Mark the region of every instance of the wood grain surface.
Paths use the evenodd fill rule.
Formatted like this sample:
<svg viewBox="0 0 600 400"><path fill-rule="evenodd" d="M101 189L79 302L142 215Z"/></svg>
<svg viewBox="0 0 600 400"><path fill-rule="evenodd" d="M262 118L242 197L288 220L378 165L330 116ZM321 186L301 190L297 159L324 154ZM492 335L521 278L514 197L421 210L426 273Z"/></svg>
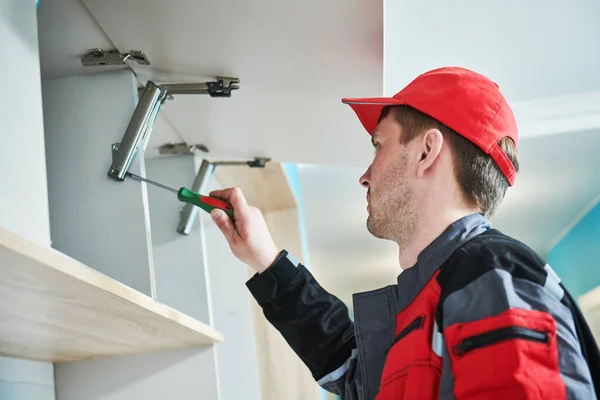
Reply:
<svg viewBox="0 0 600 400"><path fill-rule="evenodd" d="M130 354L185 347L209 345L223 340L222 335L207 325L154 300L147 296L108 277L53 249L42 247L0 227L0 355L46 361L61 362L116 355Z"/></svg>
<svg viewBox="0 0 600 400"><path fill-rule="evenodd" d="M258 208L264 212L284 210L291 208L296 208L297 204L293 193L282 165L277 163L267 162L264 168L251 168L247 166L217 166L214 173L219 182L224 188L229 187L240 187L249 204Z"/></svg>

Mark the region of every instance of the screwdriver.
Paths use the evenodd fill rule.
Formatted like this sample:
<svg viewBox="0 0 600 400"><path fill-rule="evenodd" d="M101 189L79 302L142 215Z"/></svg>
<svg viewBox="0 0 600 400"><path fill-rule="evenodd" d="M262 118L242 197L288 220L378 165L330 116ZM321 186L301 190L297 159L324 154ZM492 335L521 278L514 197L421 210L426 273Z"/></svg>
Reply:
<svg viewBox="0 0 600 400"><path fill-rule="evenodd" d="M134 179L150 184L154 186L171 192L177 194L178 200L187 203L194 205L204 210L209 213L216 208L225 211L230 218L233 219L233 207L228 203L220 199L214 197L206 196L200 194L183 187L178 190L129 172L125 174Z"/></svg>

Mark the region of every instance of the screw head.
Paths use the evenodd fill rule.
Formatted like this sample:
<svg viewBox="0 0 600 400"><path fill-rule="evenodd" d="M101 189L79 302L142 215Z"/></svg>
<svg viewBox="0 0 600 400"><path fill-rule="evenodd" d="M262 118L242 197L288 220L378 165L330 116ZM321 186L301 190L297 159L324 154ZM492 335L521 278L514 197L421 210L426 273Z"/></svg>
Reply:
<svg viewBox="0 0 600 400"><path fill-rule="evenodd" d="M118 151L119 149L119 144L114 144L112 147L113 151Z"/></svg>
<svg viewBox="0 0 600 400"><path fill-rule="evenodd" d="M119 174L119 170L117 169L112 169L111 172L112 175L117 175Z"/></svg>

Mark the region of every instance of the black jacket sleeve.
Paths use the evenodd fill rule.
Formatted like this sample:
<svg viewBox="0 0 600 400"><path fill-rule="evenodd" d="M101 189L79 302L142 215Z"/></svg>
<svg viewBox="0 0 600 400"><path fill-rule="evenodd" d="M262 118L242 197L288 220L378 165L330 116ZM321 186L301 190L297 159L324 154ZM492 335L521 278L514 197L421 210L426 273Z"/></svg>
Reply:
<svg viewBox="0 0 600 400"><path fill-rule="evenodd" d="M286 341L310 370L315 380L325 389L340 396L345 400L357 400L361 398L359 369L357 365L354 325L349 316L348 309L342 301L322 288L308 270L284 250L270 267L261 274L257 274L247 282L247 286L261 307L266 318L283 336Z"/></svg>

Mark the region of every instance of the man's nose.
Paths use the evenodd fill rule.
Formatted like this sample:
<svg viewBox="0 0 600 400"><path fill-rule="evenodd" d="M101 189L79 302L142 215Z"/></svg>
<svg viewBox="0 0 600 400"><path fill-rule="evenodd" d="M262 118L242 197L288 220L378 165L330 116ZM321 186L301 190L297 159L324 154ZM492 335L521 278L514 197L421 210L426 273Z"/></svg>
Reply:
<svg viewBox="0 0 600 400"><path fill-rule="evenodd" d="M365 173L360 177L359 182L361 185L362 186L366 188L369 188L370 173L371 167L370 165L369 167Z"/></svg>

